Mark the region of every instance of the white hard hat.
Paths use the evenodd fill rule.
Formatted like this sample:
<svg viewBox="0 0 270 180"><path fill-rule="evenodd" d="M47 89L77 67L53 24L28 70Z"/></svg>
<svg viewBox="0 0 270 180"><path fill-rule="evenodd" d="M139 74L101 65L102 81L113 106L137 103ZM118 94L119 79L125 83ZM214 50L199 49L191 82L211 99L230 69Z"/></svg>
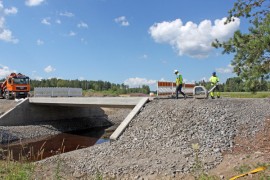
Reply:
<svg viewBox="0 0 270 180"><path fill-rule="evenodd" d="M174 73L178 73L178 70L174 70Z"/></svg>

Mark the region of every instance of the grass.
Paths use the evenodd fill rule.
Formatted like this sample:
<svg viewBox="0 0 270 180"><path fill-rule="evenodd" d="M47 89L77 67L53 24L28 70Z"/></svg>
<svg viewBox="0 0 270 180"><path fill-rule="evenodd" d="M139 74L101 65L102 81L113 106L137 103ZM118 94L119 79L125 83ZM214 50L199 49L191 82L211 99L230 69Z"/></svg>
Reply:
<svg viewBox="0 0 270 180"><path fill-rule="evenodd" d="M235 172L239 175L239 174L248 173L250 171L260 167L266 167L266 169L262 171L257 172L252 174L252 176L254 179L263 180L270 180L269 168L270 164L268 163L258 163L255 165L251 165L243 164L239 166L236 166L234 169Z"/></svg>
<svg viewBox="0 0 270 180"><path fill-rule="evenodd" d="M250 92L221 92L221 96L223 97L238 98L270 98L270 91L266 92L258 92L254 94Z"/></svg>
<svg viewBox="0 0 270 180"><path fill-rule="evenodd" d="M192 174L195 179L196 180L218 180L218 177L210 175L204 172L203 162L201 160L199 156L199 151L200 147L198 143L194 143L193 145L192 143L192 148L194 152L194 162L192 170Z"/></svg>
<svg viewBox="0 0 270 180"><path fill-rule="evenodd" d="M16 162L6 160L4 161L0 161L0 179L7 180L24 180L31 179L34 169L34 165L32 163L28 163Z"/></svg>
<svg viewBox="0 0 270 180"><path fill-rule="evenodd" d="M33 147L31 147L25 152L26 147L21 143L21 152L17 155L19 155L19 159L16 161L14 158L13 150L8 149L6 150L0 148L0 158L4 159L0 161L0 179L7 180L25 180L32 179L35 173L35 168L34 163L29 162L30 160L34 160L34 161L38 160L43 159L44 147L46 141L45 141L37 152L37 155L34 151ZM58 158L57 159L57 166L55 170L54 178L58 180L62 179L62 176L60 175L61 171L62 162L60 158L60 154L65 152L65 147L64 145L65 139L63 139L61 146L58 153L57 154Z"/></svg>
<svg viewBox="0 0 270 180"><path fill-rule="evenodd" d="M253 168L251 166L244 164L238 167L235 167L234 170L235 171L240 174L245 173L251 170Z"/></svg>

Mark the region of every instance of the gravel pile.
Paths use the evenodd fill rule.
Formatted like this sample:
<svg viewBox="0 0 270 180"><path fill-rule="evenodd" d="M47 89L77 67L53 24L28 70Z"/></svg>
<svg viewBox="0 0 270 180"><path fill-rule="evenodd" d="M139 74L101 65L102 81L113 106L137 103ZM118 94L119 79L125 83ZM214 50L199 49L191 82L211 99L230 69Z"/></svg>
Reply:
<svg viewBox="0 0 270 180"><path fill-rule="evenodd" d="M252 137L264 126L264 121L270 114L270 99L227 99L209 100L181 99L177 100L173 99L157 99L145 105L139 115L134 118L119 140L105 143L61 155L62 163L69 171L65 172L65 176L80 177L86 174L95 176L99 172L104 176L121 178L126 177L133 179L137 179L141 177L154 175L174 177L178 174L192 172L194 165L199 162L195 160L195 150L191 145L198 144L199 159L205 170L211 169L222 161L222 153L226 151L230 151L234 144L234 136ZM52 157L37 163L48 167L55 165L59 157Z"/></svg>

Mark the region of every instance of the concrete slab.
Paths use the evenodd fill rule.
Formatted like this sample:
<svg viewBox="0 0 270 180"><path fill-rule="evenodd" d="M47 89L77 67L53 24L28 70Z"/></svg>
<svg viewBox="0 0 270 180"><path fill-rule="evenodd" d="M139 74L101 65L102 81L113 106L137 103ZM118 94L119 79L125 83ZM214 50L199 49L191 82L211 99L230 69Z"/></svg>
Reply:
<svg viewBox="0 0 270 180"><path fill-rule="evenodd" d="M118 127L110 137L111 140L117 140L118 138L123 132L131 121L138 113L142 107L143 107L145 103L149 101L149 98L141 98L141 99L138 103L134 108L124 120Z"/></svg>
<svg viewBox="0 0 270 180"><path fill-rule="evenodd" d="M126 107L128 108L136 106L142 98L143 97L59 97L55 98L51 97L31 97L33 98L29 98L29 103L33 104L48 105L68 106L92 106L109 107L122 108Z"/></svg>

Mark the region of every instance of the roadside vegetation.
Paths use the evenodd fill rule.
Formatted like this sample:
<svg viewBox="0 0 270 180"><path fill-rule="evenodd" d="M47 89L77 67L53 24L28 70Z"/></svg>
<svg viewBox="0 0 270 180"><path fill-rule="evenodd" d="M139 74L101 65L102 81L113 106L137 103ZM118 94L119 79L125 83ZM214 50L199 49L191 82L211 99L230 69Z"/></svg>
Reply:
<svg viewBox="0 0 270 180"><path fill-rule="evenodd" d="M33 91L35 87L65 87L78 88L82 88L85 96L97 95L112 96L117 96L121 94L129 94L136 93L149 94L150 92L150 87L147 85L142 85L141 87L133 88L129 87L129 86L122 83L123 84L117 84L106 81L100 81L102 80L97 81L87 80L77 80L79 79L73 80L68 80L53 78L49 79L35 80L31 80L31 91Z"/></svg>
<svg viewBox="0 0 270 180"><path fill-rule="evenodd" d="M7 180L24 180L31 179L32 175L34 171L34 164L29 162L19 162L8 160L0 160L0 179Z"/></svg>
<svg viewBox="0 0 270 180"><path fill-rule="evenodd" d="M223 97L236 98L270 98L270 91L266 92L258 92L254 93L248 92L221 92L221 96Z"/></svg>
<svg viewBox="0 0 270 180"><path fill-rule="evenodd" d="M255 94L257 92L270 92L270 81L266 80L261 80L257 85L256 91L252 91L250 88L245 86L245 82L239 77L231 77L233 78L228 78L225 83L220 83L219 86L221 92L243 92ZM197 84L195 85L200 85L204 86L208 89L212 88L211 87L211 83L210 82L200 81L195 83Z"/></svg>
<svg viewBox="0 0 270 180"><path fill-rule="evenodd" d="M270 6L268 0L239 0L234 3L233 8L229 10L229 12L226 23L234 22L236 18L243 18L249 21L249 25L248 32L242 32L238 30L233 34L235 35L225 42L217 39L212 44L213 47L222 49L224 54L230 54L234 55L234 57L231 64L235 73L240 77L244 84L245 88L252 92L260 91L260 84L266 80L270 79L270 11Z"/></svg>

